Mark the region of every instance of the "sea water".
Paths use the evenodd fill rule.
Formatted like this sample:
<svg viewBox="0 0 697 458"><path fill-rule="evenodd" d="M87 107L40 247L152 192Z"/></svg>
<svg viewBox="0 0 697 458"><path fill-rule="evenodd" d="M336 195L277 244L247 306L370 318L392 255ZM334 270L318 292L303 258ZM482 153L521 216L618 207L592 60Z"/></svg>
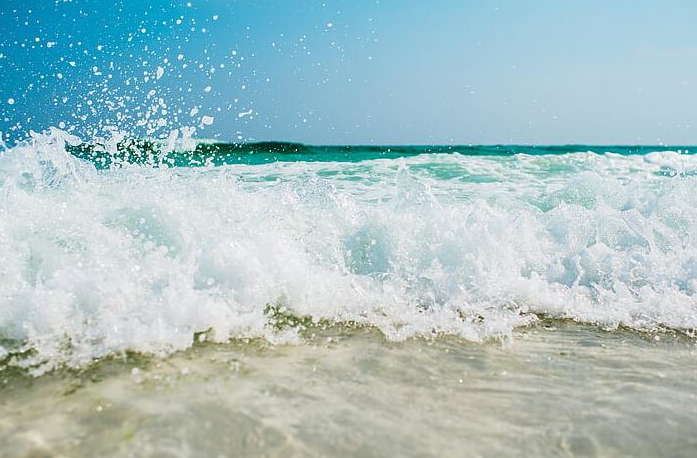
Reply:
<svg viewBox="0 0 697 458"><path fill-rule="evenodd" d="M692 457L697 447L697 357L694 340L669 333L646 335L625 330L603 331L594 326L548 321L515 330L507 344L492 342L477 344L450 336L393 342L374 328L339 327L311 331L300 345L273 345L262 339L237 339L225 344L198 342L190 349L164 359L134 355L110 358L77 370L59 369L37 378L29 378L12 368L0 373L0 455L4 457L234 457L238 456L299 457L369 457L402 456L486 457L493 456L596 457L619 456L647 457Z"/></svg>
<svg viewBox="0 0 697 458"><path fill-rule="evenodd" d="M488 456L492 453L548 456L630 454L689 456L697 447L691 432L697 424L694 334L697 322L697 158L685 147L314 147L292 144L226 145L174 137L168 142L88 143L55 128L0 152L0 379L0 434L9 440L3 454L162 456L213 456L246 453L274 455L411 455Z"/></svg>

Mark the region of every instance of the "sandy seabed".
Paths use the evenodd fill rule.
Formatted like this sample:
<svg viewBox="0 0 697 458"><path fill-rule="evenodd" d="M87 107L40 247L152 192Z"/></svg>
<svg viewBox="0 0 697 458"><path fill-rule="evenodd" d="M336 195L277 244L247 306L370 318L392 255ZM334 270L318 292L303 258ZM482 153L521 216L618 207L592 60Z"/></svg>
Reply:
<svg viewBox="0 0 697 458"><path fill-rule="evenodd" d="M395 456L608 456L693 457L697 449L697 351L695 339L670 333L646 334L620 330L606 332L595 327L564 322L549 322L517 330L510 341L478 344L447 337L389 342L376 330L335 327L316 332L304 345L276 347L262 341L234 341L228 344L203 343L165 359L133 355L105 360L80 370L59 370L35 379L7 366L0 371L0 457L105 457L352 456L370 457Z"/></svg>

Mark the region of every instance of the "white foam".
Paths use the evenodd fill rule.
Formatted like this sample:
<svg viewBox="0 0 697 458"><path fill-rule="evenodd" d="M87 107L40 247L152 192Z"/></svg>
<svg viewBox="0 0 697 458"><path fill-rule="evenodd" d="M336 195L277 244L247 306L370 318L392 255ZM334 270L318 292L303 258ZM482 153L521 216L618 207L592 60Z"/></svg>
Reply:
<svg viewBox="0 0 697 458"><path fill-rule="evenodd" d="M676 161L669 153L630 157L588 154L543 157L481 158L456 155L425 155L399 161L379 160L356 163L282 163L190 169L127 167L102 172L66 153L63 142L77 140L56 130L0 154L0 336L16 343L0 347L0 354L18 353L17 341L30 353L14 361L40 372L61 364L78 365L112 353L129 350L163 354L192 345L195 332L209 331L212 339L220 341L235 337L264 337L275 342L300 342L294 330L276 331L264 313L265 305L279 303L295 314L338 321L350 320L378 327L390 340L444 333L475 340L508 335L514 327L533 321L535 312L613 327L621 324L641 330L664 326L687 330L697 328L697 181L689 175L671 177L653 173ZM681 170L697 167L694 156L679 157ZM332 179L319 178L332 170ZM445 169L448 178L436 178Z"/></svg>

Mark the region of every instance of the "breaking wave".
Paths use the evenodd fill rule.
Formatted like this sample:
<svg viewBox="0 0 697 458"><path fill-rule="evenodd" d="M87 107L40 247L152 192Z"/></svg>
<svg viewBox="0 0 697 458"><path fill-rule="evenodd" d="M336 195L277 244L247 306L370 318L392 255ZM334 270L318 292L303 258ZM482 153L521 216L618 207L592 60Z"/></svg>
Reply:
<svg viewBox="0 0 697 458"><path fill-rule="evenodd" d="M376 327L392 340L446 333L475 341L504 336L542 315L597 324L605 328L624 326L644 331L667 327L689 332L697 329L697 230L697 157L671 152L631 155L583 153L544 155L477 156L454 153L421 154L347 162L339 160L282 162L195 167L159 167L127 163L105 169L74 155L77 139L54 130L0 153L0 357L39 373L61 364L78 365L125 350L162 354L189 347L197 337L221 342L232 338L261 337L274 342L302 342L301 328L315 323L349 322Z"/></svg>

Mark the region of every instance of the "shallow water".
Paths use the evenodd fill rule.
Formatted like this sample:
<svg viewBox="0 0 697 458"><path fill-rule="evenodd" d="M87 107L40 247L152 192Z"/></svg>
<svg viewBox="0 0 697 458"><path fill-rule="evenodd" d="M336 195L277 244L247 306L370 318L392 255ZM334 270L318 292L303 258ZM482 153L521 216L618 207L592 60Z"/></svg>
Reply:
<svg viewBox="0 0 697 458"><path fill-rule="evenodd" d="M166 359L131 356L99 362L79 371L60 370L39 378L27 377L5 367L0 379L0 455L7 457L50 456L155 456L162 457L273 456L601 456L690 457L697 449L697 351L694 340L669 333L648 335L627 331L604 332L592 327L562 322L550 322L515 331L513 340L477 344L455 338L413 339L399 343L388 342L377 330L333 327L318 331L300 346L272 346L262 340L221 344L202 343Z"/></svg>

